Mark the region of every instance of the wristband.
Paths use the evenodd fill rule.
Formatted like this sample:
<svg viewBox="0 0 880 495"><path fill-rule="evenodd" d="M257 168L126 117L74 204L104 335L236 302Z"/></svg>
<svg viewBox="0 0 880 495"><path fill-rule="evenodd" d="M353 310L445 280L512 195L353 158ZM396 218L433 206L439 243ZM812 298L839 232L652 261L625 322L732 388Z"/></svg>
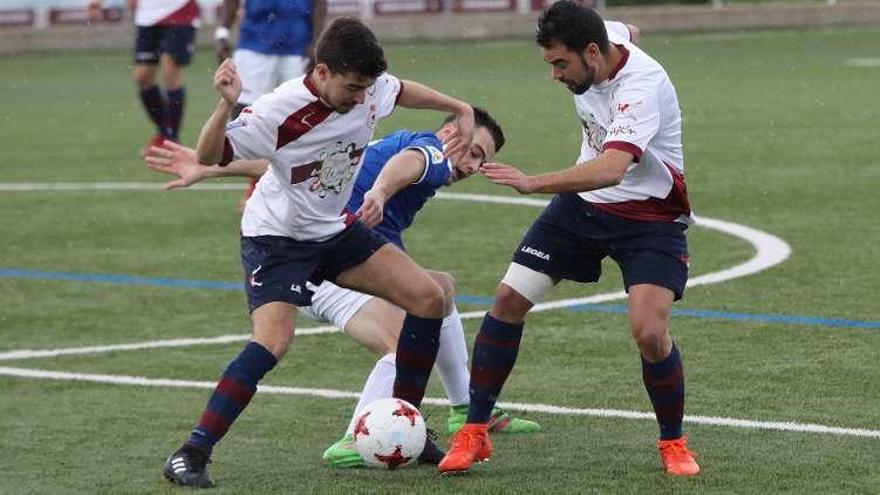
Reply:
<svg viewBox="0 0 880 495"><path fill-rule="evenodd" d="M214 37L215 41L228 40L230 34L230 30L226 27L220 26L215 29Z"/></svg>

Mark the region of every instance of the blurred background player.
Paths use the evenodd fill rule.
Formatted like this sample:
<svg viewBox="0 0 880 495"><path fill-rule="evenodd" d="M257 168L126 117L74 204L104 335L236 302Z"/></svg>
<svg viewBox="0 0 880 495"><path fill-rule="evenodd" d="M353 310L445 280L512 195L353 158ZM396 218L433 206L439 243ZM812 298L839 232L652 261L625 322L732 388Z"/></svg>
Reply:
<svg viewBox="0 0 880 495"><path fill-rule="evenodd" d="M327 10L326 0L244 0L243 16L233 58L242 81L242 92L232 114L234 120L242 109L251 104L261 95L269 92L282 82L302 76L306 71L314 49L314 43L324 26ZM218 64L230 56L230 33L240 8L241 0L224 0L223 15L220 25L215 30Z"/></svg>
<svg viewBox="0 0 880 495"><path fill-rule="evenodd" d="M681 112L674 86L661 65L605 23L596 12L569 0L562 0L545 9L538 22L537 40L543 59L552 66L551 76L573 92L576 112L582 122L582 149L577 164L565 170L530 176L509 165L488 162L481 170L493 182L513 188L521 193L555 193L554 198L524 236L501 283L497 287L492 308L484 318L474 346L472 368L471 399L467 423L459 432L438 469L443 473L466 472L474 462L488 459L493 449L485 428L490 412L516 360L526 314L551 288L564 279L585 283L599 281L602 259L610 256L620 268L628 298L630 333L640 352L643 382L655 411L660 431L658 447L665 473L677 476L693 476L701 471L682 431L685 390L681 356L669 333L669 318L673 302L682 298L689 272L686 230L693 220L685 184L681 131Z"/></svg>
<svg viewBox="0 0 880 495"><path fill-rule="evenodd" d="M138 86L140 100L148 116L158 130L149 144L160 144L165 140L178 141L186 100L186 93L181 70L191 62L195 46L196 29L199 23L200 9L196 0L127 0L134 11L136 30L134 62L134 78ZM88 9L91 18L98 18L102 5L102 0L89 0ZM156 82L158 71L161 77L162 89Z"/></svg>
<svg viewBox="0 0 880 495"><path fill-rule="evenodd" d="M447 141L447 155L459 160L470 148L474 129L474 110L467 104L413 81L399 79L388 73L384 52L371 30L356 18L336 18L322 34L317 45L314 68L302 78L291 80L260 98L231 123L228 118L241 93L241 81L231 59L222 63L215 73L214 86L220 97L215 109L203 126L196 149L199 162L225 165L236 159L267 160L270 165L247 204L241 222L240 246L253 338L226 368L190 436L165 462L162 475L176 484L199 487L214 486L205 469L213 449L250 402L259 382L285 355L293 338L298 307L312 305L313 284L325 280L388 299L407 311L397 347L393 396L420 407L436 357L443 318L452 311L452 277L423 269L406 254L344 210L351 196L363 155L379 121L390 115L396 106L443 111L456 114L456 134Z"/></svg>
<svg viewBox="0 0 880 495"><path fill-rule="evenodd" d="M503 130L484 109L474 108L475 132L470 151L454 165L442 153L442 141L452 136L455 128L454 116L448 116L439 130L418 132L398 131L370 144L365 153L363 167L357 178L348 210L362 212L361 219L403 250L402 233L413 221L417 213L439 188L470 177L486 160L492 160L504 143ZM391 397L395 372L395 349L405 314L403 310L383 299L324 282L315 291L310 307L300 308L307 314L340 327L358 342L381 356L367 380L345 435L324 452L323 460L334 467L360 467L365 463L353 445L355 419L363 407L377 399ZM446 430L452 435L465 424L469 399L468 390L469 382L468 359L463 327L458 311L454 310L442 323L436 367L451 405ZM225 167L199 165L192 150L175 144L165 144L163 148L152 148L145 161L155 170L176 175L178 179L168 183L168 188L185 187L207 178L239 175L259 177L268 169L265 162L234 162ZM538 423L511 416L499 408L495 408L490 419L489 432L526 433L541 430ZM429 455L434 444L428 443L425 449L430 452L421 461L439 461L436 455Z"/></svg>

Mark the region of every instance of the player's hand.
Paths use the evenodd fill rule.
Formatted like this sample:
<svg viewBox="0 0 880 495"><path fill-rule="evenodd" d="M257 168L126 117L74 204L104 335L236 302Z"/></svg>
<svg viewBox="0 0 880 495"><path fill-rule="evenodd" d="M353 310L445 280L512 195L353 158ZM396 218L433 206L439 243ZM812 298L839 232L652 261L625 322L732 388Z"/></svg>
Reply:
<svg viewBox="0 0 880 495"><path fill-rule="evenodd" d="M473 110L469 105L465 111L459 114L455 122L455 130L448 135L447 139L443 142L444 146L444 155L454 163L460 162L466 155L469 151L472 143L475 124Z"/></svg>
<svg viewBox="0 0 880 495"><path fill-rule="evenodd" d="M385 201L383 195L371 189L365 193L363 203L356 213L356 215L362 223L364 223L367 227L372 228L381 223L383 219L383 213Z"/></svg>
<svg viewBox="0 0 880 495"><path fill-rule="evenodd" d="M207 176L206 171L207 167L200 164L197 159L195 150L180 145L166 140L161 147L151 146L144 158L147 166L155 171L177 176L178 178L165 184L165 190L186 187L204 180Z"/></svg>
<svg viewBox="0 0 880 495"><path fill-rule="evenodd" d="M217 69L214 76L214 84L215 88L222 98L230 105L235 105L238 99L242 89L242 85L241 80L237 73L236 67L234 63L231 59L226 59Z"/></svg>
<svg viewBox="0 0 880 495"><path fill-rule="evenodd" d="M485 163L480 167L480 172L493 182L500 185L508 186L516 190L522 194L529 194L535 191L536 187L532 177L525 174L513 166L500 163Z"/></svg>

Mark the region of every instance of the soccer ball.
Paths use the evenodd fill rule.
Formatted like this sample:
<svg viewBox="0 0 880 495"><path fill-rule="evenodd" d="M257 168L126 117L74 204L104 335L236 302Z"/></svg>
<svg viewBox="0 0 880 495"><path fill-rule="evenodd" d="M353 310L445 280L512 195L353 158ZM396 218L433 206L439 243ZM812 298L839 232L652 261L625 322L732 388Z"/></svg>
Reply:
<svg viewBox="0 0 880 495"><path fill-rule="evenodd" d="M365 407L358 416L355 424L354 437L355 445L367 466L392 470L414 464L423 450L426 438L426 427L423 417L414 406L403 400L392 398L387 398L374 401Z"/></svg>

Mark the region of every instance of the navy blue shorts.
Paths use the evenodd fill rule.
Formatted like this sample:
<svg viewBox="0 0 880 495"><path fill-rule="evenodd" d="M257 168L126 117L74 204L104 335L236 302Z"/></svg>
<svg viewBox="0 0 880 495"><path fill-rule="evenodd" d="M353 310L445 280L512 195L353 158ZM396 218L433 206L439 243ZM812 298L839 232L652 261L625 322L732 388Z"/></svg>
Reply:
<svg viewBox="0 0 880 495"><path fill-rule="evenodd" d="M683 296L688 274L688 252L685 232L687 225L677 222L642 222L629 220L603 212L574 194L563 194L555 197L526 233L513 257L514 262L547 275L556 280L564 279L579 282L594 282L600 279L602 259L609 255L621 269L625 288L644 283L665 287L673 291L677 300Z"/></svg>
<svg viewBox="0 0 880 495"><path fill-rule="evenodd" d="M138 26L136 35L134 61L137 64L156 65L162 53L167 53L175 60L178 65L184 66L190 64L195 47L195 40L196 28L189 26Z"/></svg>
<svg viewBox="0 0 880 495"><path fill-rule="evenodd" d="M306 242L278 236L241 237L241 256L245 274L245 287L250 311L270 302L282 301L301 306L310 306L313 293L307 286L307 281L317 286L324 280L334 281L341 272L365 261L388 241L383 237L358 221L336 236L326 241L318 242Z"/></svg>

